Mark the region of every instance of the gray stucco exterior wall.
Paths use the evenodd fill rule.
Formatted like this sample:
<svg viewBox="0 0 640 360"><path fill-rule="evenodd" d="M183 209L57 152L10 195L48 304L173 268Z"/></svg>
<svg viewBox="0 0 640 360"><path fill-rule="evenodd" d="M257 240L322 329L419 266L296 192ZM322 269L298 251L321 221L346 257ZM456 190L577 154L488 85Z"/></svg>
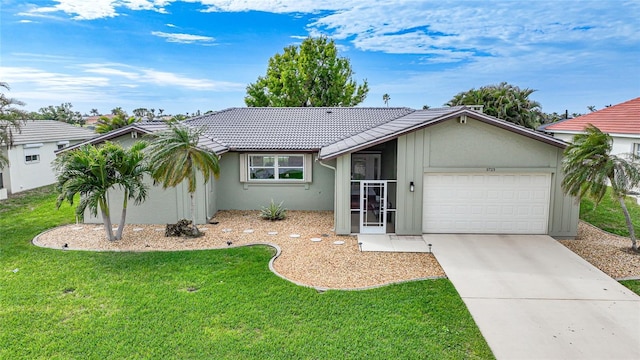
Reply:
<svg viewBox="0 0 640 360"><path fill-rule="evenodd" d="M334 172L330 169L323 166L313 160L312 167L312 183L272 183L240 182L240 158L239 153L230 152L223 154L220 160L221 175L216 185L216 205L219 210L258 210L270 203L272 199L276 203L283 201L283 206L292 210L334 210Z"/></svg>
<svg viewBox="0 0 640 360"><path fill-rule="evenodd" d="M422 233L423 191L424 173L543 173L551 175L550 203L549 210L548 234L555 237L576 237L579 207L574 198L564 195L560 186L562 149L470 118L463 124L454 119L398 137L397 147L397 177L398 185L396 235L417 235ZM338 198L336 231L343 234L349 233L348 227L342 225L349 223L349 204L341 202L341 198L347 199L349 195L338 190ZM350 158L343 156L338 159L338 179L337 190L343 186L348 189ZM415 192L409 192L409 183L414 182Z"/></svg>
<svg viewBox="0 0 640 360"><path fill-rule="evenodd" d="M161 185L154 186L151 178L147 177L145 181L149 186L147 200L141 204L136 205L130 200L128 204L126 220L128 224L158 224L175 223L182 218L191 219L190 206L190 199L186 183L182 183L175 188L163 189ZM196 220L198 224L204 224L214 213L209 211L209 202L206 195L211 186L204 184L203 177L199 175L196 192ZM120 221L123 199L123 192L118 189L109 190L108 202L111 214L111 220L114 226ZM98 217L94 217L87 211L84 216L84 223L102 223L102 215L98 212Z"/></svg>

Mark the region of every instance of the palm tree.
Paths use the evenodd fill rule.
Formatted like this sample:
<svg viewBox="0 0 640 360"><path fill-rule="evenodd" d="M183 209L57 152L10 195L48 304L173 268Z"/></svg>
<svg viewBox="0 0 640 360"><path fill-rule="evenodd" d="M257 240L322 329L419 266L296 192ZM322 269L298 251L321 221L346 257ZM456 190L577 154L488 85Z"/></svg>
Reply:
<svg viewBox="0 0 640 360"><path fill-rule="evenodd" d="M535 90L526 88L524 89L503 82L497 85L490 85L467 91L456 94L450 101L446 103L447 106L470 105L483 105L483 112L487 114L525 127L534 128L543 123L544 117L539 103L528 98Z"/></svg>
<svg viewBox="0 0 640 360"><path fill-rule="evenodd" d="M602 132L596 127L589 124L585 129L585 134L574 135L573 142L564 150L563 169L565 176L562 182L563 191L567 194L581 198L586 195L593 198L596 204L600 202L610 184L612 194L618 201L623 211L634 251L638 251L634 229L625 201L626 194L632 189L640 184L640 168L637 162L640 158L634 154L627 154L625 158L611 154L612 142L610 135Z"/></svg>
<svg viewBox="0 0 640 360"><path fill-rule="evenodd" d="M152 167L151 171L153 179L162 184L163 188L176 187L186 179L191 202L191 213L194 237L199 234L196 224L196 203L195 194L197 183L197 171L202 172L206 184L209 180L212 174L217 177L219 173L218 156L213 152L198 145L200 136L204 133L204 129L192 129L182 124L170 124L167 130L154 134L155 138L151 141L148 151L150 155L149 163Z"/></svg>
<svg viewBox="0 0 640 360"><path fill-rule="evenodd" d="M110 118L106 116L101 116L96 124L96 128L95 129L96 133L101 134L109 132L113 130L127 126L137 122L141 121L141 118L137 118L132 116L128 118L126 113L119 113Z"/></svg>
<svg viewBox="0 0 640 360"><path fill-rule="evenodd" d="M144 175L150 172L145 159L145 155L142 150L147 147L147 142L137 141L133 146L127 149L119 147L113 149L110 153L117 172L117 184L124 192L122 209L120 222L115 237L116 241L121 239L126 219L128 200L134 200L134 205L138 205L146 199L148 191L148 187L144 182Z"/></svg>
<svg viewBox="0 0 640 360"><path fill-rule="evenodd" d="M390 95L386 93L382 96L383 100L386 106L388 107L388 103L390 99Z"/></svg>
<svg viewBox="0 0 640 360"><path fill-rule="evenodd" d="M76 209L76 215L82 217L88 207L92 215L97 217L98 207L102 216L107 239L111 241L122 239L122 231L125 224L127 201L133 199L137 204L145 200L147 193L147 187L143 182L143 175L148 171L144 162L144 155L142 151L146 145L142 143L137 143L127 150L116 144L109 142L100 147L86 145L74 150L64 153L53 162L56 173L56 189L58 193L57 204L58 209L65 200L73 206L75 195L80 194L80 201ZM118 185L124 192L123 209L120 223L116 235L113 234L108 201L108 191Z"/></svg>
<svg viewBox="0 0 640 360"><path fill-rule="evenodd" d="M90 114L93 116L98 116L99 114L99 112L97 108L93 108L90 110Z"/></svg>
<svg viewBox="0 0 640 360"><path fill-rule="evenodd" d="M13 106L24 106L25 103L16 99L6 97L4 93L0 93L0 149L5 146L13 146L13 135L15 132L19 132L22 124L27 115L25 111L16 108ZM9 164L8 158L0 150L0 170ZM0 88L4 88L7 90L11 90L8 84L0 81Z"/></svg>

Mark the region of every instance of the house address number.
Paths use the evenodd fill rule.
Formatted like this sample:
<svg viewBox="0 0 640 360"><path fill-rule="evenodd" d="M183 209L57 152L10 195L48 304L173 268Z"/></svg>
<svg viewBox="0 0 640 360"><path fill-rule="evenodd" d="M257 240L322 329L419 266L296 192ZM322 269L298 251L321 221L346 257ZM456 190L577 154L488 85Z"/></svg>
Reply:
<svg viewBox="0 0 640 360"><path fill-rule="evenodd" d="M486 171L489 172L495 172L496 170L496 168L486 168Z"/></svg>

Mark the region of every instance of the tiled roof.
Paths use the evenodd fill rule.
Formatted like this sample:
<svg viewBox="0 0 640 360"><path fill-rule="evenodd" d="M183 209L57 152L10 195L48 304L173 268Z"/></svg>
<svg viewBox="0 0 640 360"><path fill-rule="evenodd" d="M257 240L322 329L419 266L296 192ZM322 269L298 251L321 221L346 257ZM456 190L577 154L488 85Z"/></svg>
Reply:
<svg viewBox="0 0 640 360"><path fill-rule="evenodd" d="M348 152L357 151L431 125L462 116L468 116L478 120L558 147L565 147L566 143L549 135L516 125L472 110L463 106L421 110L415 110L407 108L232 108L183 121L188 126L205 129L199 144L219 154L230 151L318 151L321 159L334 158ZM99 143L116 138L128 133L150 134L168 128L164 122L150 121L136 123L96 137L87 142ZM68 151L83 144L79 144L62 151Z"/></svg>
<svg viewBox="0 0 640 360"><path fill-rule="evenodd" d="M86 140L96 136L94 132L90 130L72 125L63 122L52 120L29 120L21 124L20 132L13 132L13 141L14 145L18 145L32 143L41 143L59 141Z"/></svg>
<svg viewBox="0 0 640 360"><path fill-rule="evenodd" d="M196 127L204 127L208 136L226 146L231 150L317 150L327 145L414 112L408 108L359 108L335 107L337 108L232 108L187 120L186 124Z"/></svg>
<svg viewBox="0 0 640 360"><path fill-rule="evenodd" d="M400 136L407 133L458 117L467 116L489 124L559 147L564 148L566 143L549 135L527 128L481 113L462 106L419 110L339 141L322 148L319 155L320 160L334 158L348 152L357 151Z"/></svg>
<svg viewBox="0 0 640 360"><path fill-rule="evenodd" d="M68 151L80 147L86 143L91 143L96 144L112 140L121 136L132 133L136 133L142 135L152 134L156 132L166 130L168 127L166 123L161 121L145 121L141 122L137 122L127 126L113 130L107 133L96 136L89 141L83 142L61 150L60 152ZM226 152L228 148L220 143L212 139L205 134L200 137L198 144L204 148L208 148L218 154Z"/></svg>
<svg viewBox="0 0 640 360"><path fill-rule="evenodd" d="M540 129L547 132L581 132L588 124L592 124L604 132L618 134L640 134L640 97L615 105L584 115L575 118L564 120L541 127Z"/></svg>

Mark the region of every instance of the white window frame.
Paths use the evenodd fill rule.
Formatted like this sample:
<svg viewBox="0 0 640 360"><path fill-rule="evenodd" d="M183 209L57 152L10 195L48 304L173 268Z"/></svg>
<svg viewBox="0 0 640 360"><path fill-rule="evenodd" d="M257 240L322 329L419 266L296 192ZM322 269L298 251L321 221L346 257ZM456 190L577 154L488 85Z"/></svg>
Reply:
<svg viewBox="0 0 640 360"><path fill-rule="evenodd" d="M640 157L640 143L633 143L632 149L632 153Z"/></svg>
<svg viewBox="0 0 640 360"><path fill-rule="evenodd" d="M32 155L25 155L25 163L29 164L33 163L37 163L40 162L40 155L38 154L34 154Z"/></svg>
<svg viewBox="0 0 640 360"><path fill-rule="evenodd" d="M240 181L247 183L310 183L312 180L312 154L304 153L248 153L244 154L240 154ZM303 179L295 179L279 178L279 170L278 158L283 156L299 156L303 157L303 163L302 167L303 171ZM275 178L271 179L252 179L250 175L250 171L252 167L250 163L251 156L274 157L275 161L274 166L273 166ZM263 168L271 168L271 166L266 166Z"/></svg>
<svg viewBox="0 0 640 360"><path fill-rule="evenodd" d="M32 144L27 144L23 145L24 158L25 164L30 164L39 163L41 158L40 152L40 148L45 144L39 143L36 143Z"/></svg>

